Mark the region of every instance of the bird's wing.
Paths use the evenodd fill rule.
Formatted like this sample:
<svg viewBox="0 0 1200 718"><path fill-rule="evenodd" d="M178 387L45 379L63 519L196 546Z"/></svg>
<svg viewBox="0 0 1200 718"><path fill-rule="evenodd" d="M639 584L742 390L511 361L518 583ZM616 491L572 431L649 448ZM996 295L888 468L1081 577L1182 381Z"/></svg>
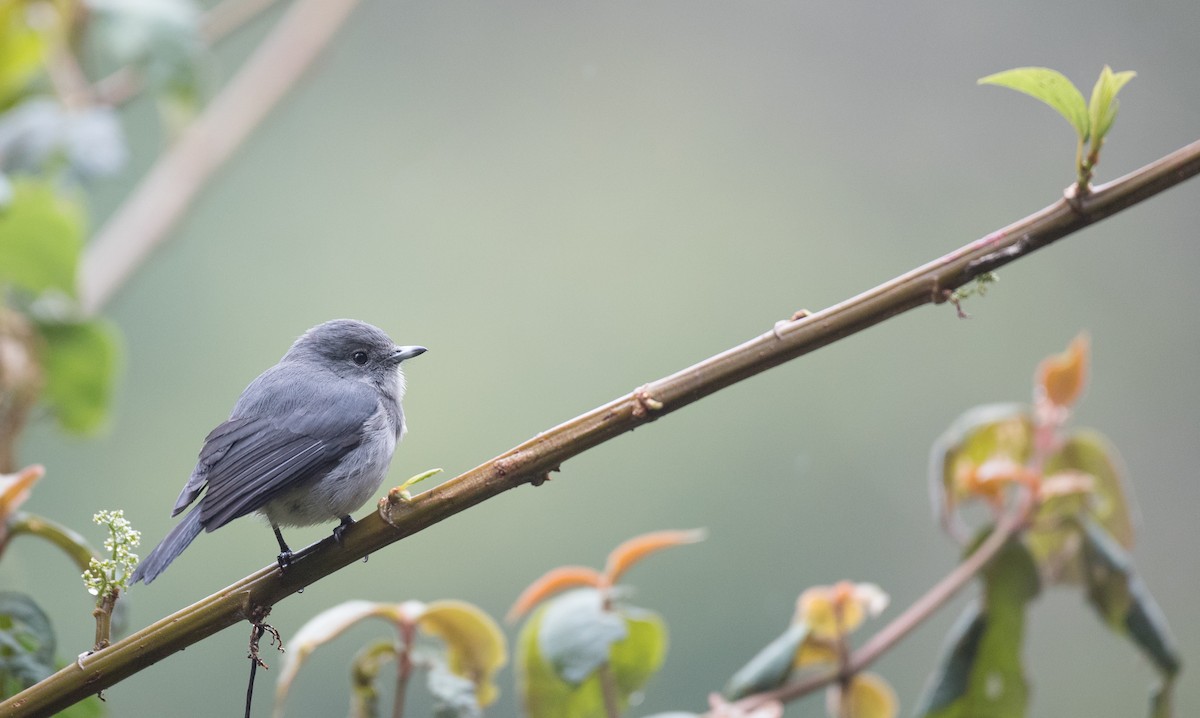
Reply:
<svg viewBox="0 0 1200 718"><path fill-rule="evenodd" d="M364 423L380 409L376 394L369 386L351 381L302 381L306 378L269 372L256 380L257 391L244 393L261 398L254 402L239 401L233 417L210 433L185 494L194 481L207 482L207 491L200 501L201 524L210 531L258 509L283 490L300 482L317 479L328 472L361 441Z"/></svg>

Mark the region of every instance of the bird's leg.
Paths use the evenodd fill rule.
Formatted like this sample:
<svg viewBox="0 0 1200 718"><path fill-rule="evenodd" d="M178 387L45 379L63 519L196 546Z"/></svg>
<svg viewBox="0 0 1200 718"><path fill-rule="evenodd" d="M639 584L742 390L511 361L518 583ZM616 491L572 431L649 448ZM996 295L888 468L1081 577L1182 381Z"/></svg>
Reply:
<svg viewBox="0 0 1200 718"><path fill-rule="evenodd" d="M273 530L281 551L277 558L278 564L281 570L286 570L291 563L293 558L293 553L286 543L283 537L279 526L272 524Z"/></svg>
<svg viewBox="0 0 1200 718"><path fill-rule="evenodd" d="M346 515L341 518L339 525L335 527L332 532L335 539L339 545L342 545L344 534L354 522L352 518L348 515Z"/></svg>

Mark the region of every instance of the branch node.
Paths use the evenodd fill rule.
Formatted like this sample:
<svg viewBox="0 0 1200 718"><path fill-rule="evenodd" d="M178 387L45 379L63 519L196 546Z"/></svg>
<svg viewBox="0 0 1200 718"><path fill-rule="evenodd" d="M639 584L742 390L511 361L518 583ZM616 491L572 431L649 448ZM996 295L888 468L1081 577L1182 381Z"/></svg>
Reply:
<svg viewBox="0 0 1200 718"><path fill-rule="evenodd" d="M507 456L497 459L493 464L498 477L503 477L520 469L525 457L519 452L515 452Z"/></svg>
<svg viewBox="0 0 1200 718"><path fill-rule="evenodd" d="M649 384L641 386L633 392L632 396L634 403L631 415L635 418L644 418L651 413L663 409L664 405L661 401L653 397L649 391Z"/></svg>
<svg viewBox="0 0 1200 718"><path fill-rule="evenodd" d="M781 333L781 329L785 326L813 315L811 311L806 309L799 309L790 318L776 322L773 328L773 333L776 338L782 341L784 338Z"/></svg>
<svg viewBox="0 0 1200 718"><path fill-rule="evenodd" d="M1088 215L1083 205L1084 200L1091 195L1091 189L1090 185L1081 185L1077 183L1073 183L1066 188L1063 193L1064 200L1068 207L1081 219L1088 220Z"/></svg>
<svg viewBox="0 0 1200 718"><path fill-rule="evenodd" d="M385 497L380 499L377 505L377 511L383 521L394 528L400 528L396 514L408 507L411 502L411 497L407 496L407 492L399 487L391 488Z"/></svg>
<svg viewBox="0 0 1200 718"><path fill-rule="evenodd" d="M530 481L531 485L537 487L551 480L552 479L551 472L560 472L560 466L553 467L547 472L535 477Z"/></svg>

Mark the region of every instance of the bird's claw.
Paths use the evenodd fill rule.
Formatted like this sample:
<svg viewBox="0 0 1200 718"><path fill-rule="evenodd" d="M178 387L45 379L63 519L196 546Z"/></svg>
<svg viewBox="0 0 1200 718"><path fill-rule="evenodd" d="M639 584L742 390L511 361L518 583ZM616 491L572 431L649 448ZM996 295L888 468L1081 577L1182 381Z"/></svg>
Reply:
<svg viewBox="0 0 1200 718"><path fill-rule="evenodd" d="M278 555L277 560L278 565L281 571L286 571L291 565L293 561L293 553L290 551L283 551Z"/></svg>
<svg viewBox="0 0 1200 718"><path fill-rule="evenodd" d="M334 527L332 531L335 541L341 546L343 543L345 533L354 523L353 519L348 516L343 516L338 526Z"/></svg>

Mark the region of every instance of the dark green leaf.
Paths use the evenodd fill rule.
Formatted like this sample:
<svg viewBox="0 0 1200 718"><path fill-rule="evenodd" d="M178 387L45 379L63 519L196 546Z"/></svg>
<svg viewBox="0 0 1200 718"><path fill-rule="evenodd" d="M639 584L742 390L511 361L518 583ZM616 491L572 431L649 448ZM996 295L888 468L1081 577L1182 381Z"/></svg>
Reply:
<svg viewBox="0 0 1200 718"><path fill-rule="evenodd" d="M68 430L82 433L97 429L105 419L111 402L120 353L116 330L111 324L103 320L93 320L85 323L69 324L44 324L39 327L47 346L44 364L47 380L44 397L50 405L62 426Z"/></svg>
<svg viewBox="0 0 1200 718"><path fill-rule="evenodd" d="M0 677L6 685L10 678L23 688L40 681L54 672L55 637L48 617L28 595L12 592L0 592Z"/></svg>
<svg viewBox="0 0 1200 718"><path fill-rule="evenodd" d="M1089 118L1087 106L1081 93L1073 83L1059 72L1048 68L1038 67L1022 67L994 74L980 79L977 83L995 85L1009 88L1031 96L1045 103L1061 114L1074 128L1082 141L1089 136Z"/></svg>
<svg viewBox="0 0 1200 718"><path fill-rule="evenodd" d="M918 711L919 716L945 718L1019 718L1025 715L1028 692L1020 655L1026 605L1040 590L1036 566L1031 555L1021 542L1011 539L984 571L985 590L981 607L970 609L954 628L937 671L931 679Z"/></svg>
<svg viewBox="0 0 1200 718"><path fill-rule="evenodd" d="M977 603L968 608L951 629L947 637L946 647L925 690L917 711L917 715L934 715L958 700L967 692L971 675L979 649L980 640L986 627L986 620Z"/></svg>
<svg viewBox="0 0 1200 718"><path fill-rule="evenodd" d="M808 625L802 623L792 625L782 634L765 647L732 676L725 690L726 697L730 700L736 700L752 694L774 689L783 684L791 674L797 652L809 633Z"/></svg>
<svg viewBox="0 0 1200 718"><path fill-rule="evenodd" d="M19 179L12 182L13 196L6 209L0 212L0 284L11 284L35 294L52 288L73 296L75 292L77 263L82 245L84 228L83 213L78 205L59 196L50 184L30 179Z"/></svg>
<svg viewBox="0 0 1200 718"><path fill-rule="evenodd" d="M1162 611L1144 584L1134 571L1129 555L1112 536L1094 521L1085 520L1083 524L1084 546L1083 552L1088 599L1108 626L1115 631L1126 634L1154 664L1157 670L1165 677L1173 677L1180 669L1179 654Z"/></svg>

